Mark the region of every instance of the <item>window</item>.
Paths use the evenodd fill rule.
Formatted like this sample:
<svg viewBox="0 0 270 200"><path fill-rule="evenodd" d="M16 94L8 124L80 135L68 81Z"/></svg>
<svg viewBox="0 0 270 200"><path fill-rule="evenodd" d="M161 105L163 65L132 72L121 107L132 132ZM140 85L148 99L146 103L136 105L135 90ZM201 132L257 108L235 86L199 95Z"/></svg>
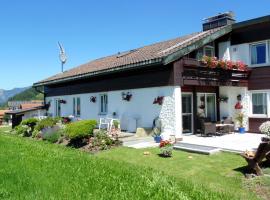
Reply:
<svg viewBox="0 0 270 200"><path fill-rule="evenodd" d="M100 96L100 114L107 114L108 108L108 98L107 94L103 94L101 95Z"/></svg>
<svg viewBox="0 0 270 200"><path fill-rule="evenodd" d="M252 114L267 115L267 93L253 93L252 96Z"/></svg>
<svg viewBox="0 0 270 200"><path fill-rule="evenodd" d="M210 46L205 46L204 49L204 55L209 57L213 57L214 55L214 47Z"/></svg>
<svg viewBox="0 0 270 200"><path fill-rule="evenodd" d="M263 64L267 62L267 47L266 43L260 43L256 44L252 44L251 47L251 63L252 65L259 64Z"/></svg>
<svg viewBox="0 0 270 200"><path fill-rule="evenodd" d="M79 97L74 97L73 100L73 115L77 117L79 117L81 114L81 102Z"/></svg>
<svg viewBox="0 0 270 200"><path fill-rule="evenodd" d="M55 99L55 116L60 117L61 115L61 108L60 99Z"/></svg>

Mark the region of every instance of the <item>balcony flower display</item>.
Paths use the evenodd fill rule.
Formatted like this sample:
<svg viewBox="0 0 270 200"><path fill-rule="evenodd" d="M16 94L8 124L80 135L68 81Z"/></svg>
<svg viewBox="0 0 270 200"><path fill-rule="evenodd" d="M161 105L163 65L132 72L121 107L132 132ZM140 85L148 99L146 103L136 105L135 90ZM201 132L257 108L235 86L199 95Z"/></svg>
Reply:
<svg viewBox="0 0 270 200"><path fill-rule="evenodd" d="M236 62L228 60L219 60L215 57L203 56L202 60L201 58L201 63L212 69L219 68L227 70L231 70L246 71L248 70L246 66L247 66L246 64L241 61L236 61Z"/></svg>

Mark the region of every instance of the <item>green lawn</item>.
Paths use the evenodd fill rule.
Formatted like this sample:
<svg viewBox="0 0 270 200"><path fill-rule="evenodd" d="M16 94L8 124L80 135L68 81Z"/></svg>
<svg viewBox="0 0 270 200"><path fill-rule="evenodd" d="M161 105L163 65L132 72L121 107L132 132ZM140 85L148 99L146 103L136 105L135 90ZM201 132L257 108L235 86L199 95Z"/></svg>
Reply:
<svg viewBox="0 0 270 200"><path fill-rule="evenodd" d="M2 133L0 136L0 199L193 199L256 199L255 194L248 191L242 174L235 169L245 166L245 162L237 155L225 153L212 156L207 156L195 154L191 154L181 151L174 151L173 158L161 158L157 156L158 149L147 149L152 153L147 156L142 155L144 150L138 150L127 148L119 148L107 151L94 155L76 150L27 138L22 138ZM192 159L187 157L191 155Z"/></svg>

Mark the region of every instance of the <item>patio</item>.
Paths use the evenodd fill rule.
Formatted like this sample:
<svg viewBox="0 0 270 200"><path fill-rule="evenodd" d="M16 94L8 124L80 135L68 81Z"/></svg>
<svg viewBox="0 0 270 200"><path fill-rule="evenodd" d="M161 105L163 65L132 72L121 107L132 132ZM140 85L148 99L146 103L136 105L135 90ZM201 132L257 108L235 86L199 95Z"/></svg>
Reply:
<svg viewBox="0 0 270 200"><path fill-rule="evenodd" d="M182 141L175 143L178 144L191 144L204 146L209 147L213 147L218 148L223 151L226 151L240 153L247 151L245 150L253 151L251 150L256 150L261 141L261 137L265 136L262 134L247 133L243 134L235 133L234 134L230 134L219 136L206 137L202 137L199 135L184 135ZM130 137L122 138L123 144L125 146L135 148L140 148L157 147L158 145L159 144L155 143L152 137L140 137L132 136Z"/></svg>
<svg viewBox="0 0 270 200"><path fill-rule="evenodd" d="M220 149L223 151L227 151L241 153L247 151L245 150L253 151L251 150L256 150L261 141L261 137L265 136L262 134L247 133L243 134L235 133L233 134L229 134L221 136L203 137L195 135L183 136L183 140L179 143L184 143L200 145L205 146L215 147Z"/></svg>

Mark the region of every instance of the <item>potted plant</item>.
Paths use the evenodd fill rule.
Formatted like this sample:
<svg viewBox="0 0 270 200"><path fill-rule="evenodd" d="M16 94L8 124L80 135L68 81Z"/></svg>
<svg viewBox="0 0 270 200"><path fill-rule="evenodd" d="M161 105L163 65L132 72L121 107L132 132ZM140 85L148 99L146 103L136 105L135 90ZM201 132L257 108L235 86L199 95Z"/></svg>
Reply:
<svg viewBox="0 0 270 200"><path fill-rule="evenodd" d="M266 134L267 137L263 137L261 138L262 142L269 142L270 140L270 121L265 121L267 122L262 123L259 128L259 131L260 129L261 133Z"/></svg>
<svg viewBox="0 0 270 200"><path fill-rule="evenodd" d="M161 150L161 154L160 155L164 157L170 157L172 156L173 144L170 143L170 141L166 140L162 141L161 141L159 146Z"/></svg>
<svg viewBox="0 0 270 200"><path fill-rule="evenodd" d="M160 143L162 139L161 136L161 131L158 127L154 127L153 130L153 136L156 143Z"/></svg>
<svg viewBox="0 0 270 200"><path fill-rule="evenodd" d="M238 130L240 131L238 132L242 134L245 133L245 128L243 124L244 120L244 114L241 112L239 112L236 117L237 118L235 118L237 122L238 120L239 126L240 126Z"/></svg>

